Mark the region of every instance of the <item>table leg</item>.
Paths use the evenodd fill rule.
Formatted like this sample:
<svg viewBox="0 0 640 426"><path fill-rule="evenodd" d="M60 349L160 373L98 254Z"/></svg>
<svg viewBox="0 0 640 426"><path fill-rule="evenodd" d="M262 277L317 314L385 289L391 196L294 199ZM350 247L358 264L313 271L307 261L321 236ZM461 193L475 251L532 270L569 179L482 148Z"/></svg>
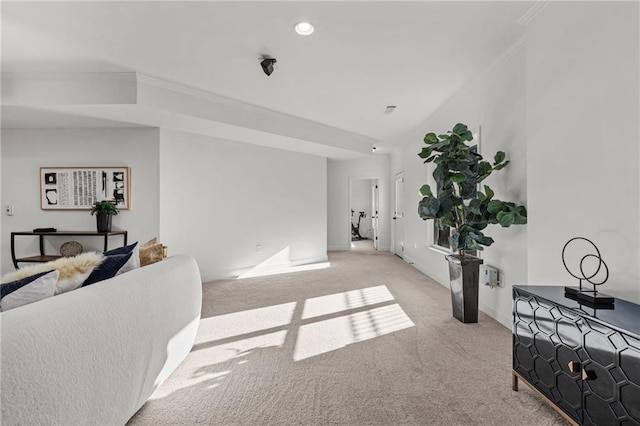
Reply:
<svg viewBox="0 0 640 426"><path fill-rule="evenodd" d="M18 269L18 264L16 260L15 249L15 236L12 232L11 237L11 253L13 264L16 270Z"/></svg>

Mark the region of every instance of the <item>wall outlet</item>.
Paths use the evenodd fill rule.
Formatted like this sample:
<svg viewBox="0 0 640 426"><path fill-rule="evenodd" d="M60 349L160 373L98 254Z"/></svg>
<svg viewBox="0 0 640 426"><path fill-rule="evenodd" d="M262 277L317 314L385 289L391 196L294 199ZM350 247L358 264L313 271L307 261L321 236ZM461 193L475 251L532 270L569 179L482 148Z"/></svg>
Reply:
<svg viewBox="0 0 640 426"><path fill-rule="evenodd" d="M7 216L13 216L13 205L6 205L5 211Z"/></svg>
<svg viewBox="0 0 640 426"><path fill-rule="evenodd" d="M480 271L480 283L492 288L497 287L501 285L499 278L499 272L497 269L487 265L482 265Z"/></svg>

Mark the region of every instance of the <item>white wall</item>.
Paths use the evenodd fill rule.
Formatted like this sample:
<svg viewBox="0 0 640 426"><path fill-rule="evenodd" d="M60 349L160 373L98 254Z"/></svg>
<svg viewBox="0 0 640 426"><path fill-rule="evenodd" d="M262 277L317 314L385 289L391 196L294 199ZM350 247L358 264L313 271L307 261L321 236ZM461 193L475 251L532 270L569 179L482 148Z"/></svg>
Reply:
<svg viewBox="0 0 640 426"><path fill-rule="evenodd" d="M2 156L2 138L3 140L1 129L0 131L0 207L0 215L4 215L4 203L2 203L3 198L2 197L2 160L1 162ZM3 271L2 266L2 260L4 257L5 250L3 245L0 242L0 275ZM2 232L3 226L3 221L0 217L0 238L4 238L4 234ZM0 123L2 122L2 118L1 107L0 110ZM0 94L1 92L2 84L0 78ZM1 11L1 4L0 9Z"/></svg>
<svg viewBox="0 0 640 426"><path fill-rule="evenodd" d="M527 98L529 241L529 282L541 284L577 284L577 280L570 278L561 263L561 248L573 236L587 237L596 243L612 274L602 290L618 297L640 302L639 246L639 112L639 4L635 2L551 2L527 27Z"/></svg>
<svg viewBox="0 0 640 426"><path fill-rule="evenodd" d="M640 302L639 247L640 224L639 127L639 6L637 2L550 2L526 27L526 37L431 116L393 152L391 174L405 171L405 259L448 287L447 265L442 254L428 247L432 241L432 223L421 221L411 209L419 202L418 189L422 183L431 182L430 169L417 157L425 132L449 130L458 121L481 129L481 150L486 156L503 149L511 160L510 166L486 180L500 198L526 204L529 214L528 225L504 229L494 226L485 232L497 241L482 254L485 263L500 269L503 288L480 288L480 308L507 326L511 323L511 285L518 284L575 285L575 281L562 267L561 251L565 242L575 236L585 236L596 242L612 274L602 291L628 300Z"/></svg>
<svg viewBox="0 0 640 426"><path fill-rule="evenodd" d="M160 225L162 242L168 245L170 254L189 253L198 261L204 281L211 280L248 271L257 265L267 266L292 265L326 260L327 204L326 183L327 179L325 158L162 129L160 140L160 200L161 208ZM256 249L257 244L261 246L260 253Z"/></svg>
<svg viewBox="0 0 640 426"><path fill-rule="evenodd" d="M526 144L524 99L525 95L525 55L521 41L506 54L446 103L407 138L401 148L393 152L392 175L404 170L405 181L404 186L404 259L445 286L449 287L448 265L442 252L432 248L433 221L424 221L417 215L417 207L420 197L417 191L424 182L433 185L431 165L425 165L418 155L422 148L424 135L429 132L441 133L452 129L456 123L461 122L472 128L480 127L480 150L485 157L492 160L495 151L504 150L511 161L508 167L488 178L485 183L493 189L499 199L521 203L526 203ZM499 269L502 274L503 287L493 289L485 287L480 288L480 308L506 325L511 324L511 285L526 283L527 275L526 253L527 227L522 226L503 229L496 225L487 229L485 233L495 239L496 243L480 254L485 263Z"/></svg>
<svg viewBox="0 0 640 426"><path fill-rule="evenodd" d="M328 195L327 206L327 222L328 230L327 237L329 250L350 250L350 235L349 180L355 178L378 179L379 185L379 250L388 252L390 244L389 216L389 199L390 195L389 182L389 156L377 154L359 159L351 160L327 160L327 191Z"/></svg>
<svg viewBox="0 0 640 426"><path fill-rule="evenodd" d="M99 129L3 129L1 166L2 176L2 205L14 205L14 216L5 216L3 207L1 244L2 248L2 274L13 270L10 252L10 232L15 231L28 231L38 227L54 227L60 230L82 230L95 231L96 219L87 211L45 211L40 209L40 166L131 166L131 210L123 210L113 220L113 229L125 229L129 231L129 241L146 240L159 234L159 191L158 187L159 133L157 129L137 128L118 129L114 128ZM102 240L97 238L59 237L47 239L46 254L58 254L60 244L73 239L81 242L86 250L94 249L102 251ZM16 237L17 256L38 255L38 239L30 237ZM121 244L121 237L112 237L111 246Z"/></svg>
<svg viewBox="0 0 640 426"><path fill-rule="evenodd" d="M359 229L360 235L364 238L373 238L371 213L372 207L372 187L374 180L354 178L350 180L349 194L350 200L350 210L354 211L351 221L357 228L359 219L361 220ZM362 211L365 213L365 217L359 218L359 212Z"/></svg>

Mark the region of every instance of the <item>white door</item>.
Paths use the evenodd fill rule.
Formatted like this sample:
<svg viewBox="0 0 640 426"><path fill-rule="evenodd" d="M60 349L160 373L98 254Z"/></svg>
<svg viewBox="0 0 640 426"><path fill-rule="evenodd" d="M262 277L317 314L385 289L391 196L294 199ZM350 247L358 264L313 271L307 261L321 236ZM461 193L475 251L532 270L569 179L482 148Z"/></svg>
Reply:
<svg viewBox="0 0 640 426"><path fill-rule="evenodd" d="M372 204L371 215L372 221L373 239L374 249L378 251L378 227L379 205L379 197L377 179L372 186L372 198L371 196Z"/></svg>
<svg viewBox="0 0 640 426"><path fill-rule="evenodd" d="M393 217L395 238L394 245L394 253L400 257L403 257L404 245L404 208L403 195L404 173L402 172L395 175L395 204Z"/></svg>

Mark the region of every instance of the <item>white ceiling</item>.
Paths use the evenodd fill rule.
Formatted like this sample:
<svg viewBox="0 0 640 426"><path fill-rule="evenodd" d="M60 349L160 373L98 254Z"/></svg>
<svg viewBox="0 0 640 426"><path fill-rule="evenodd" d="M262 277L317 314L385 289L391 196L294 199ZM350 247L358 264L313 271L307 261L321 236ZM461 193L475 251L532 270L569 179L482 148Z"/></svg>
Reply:
<svg viewBox="0 0 640 426"><path fill-rule="evenodd" d="M450 97L522 36L524 28L516 22L535 4L523 1L371 2L268 2L165 2L2 2L2 72L60 71L84 72L135 71L376 139L383 145L398 139L416 127ZM39 110L30 118L27 109L3 112L3 128L27 123L55 122L57 118ZM294 33L292 25L302 19L310 20L317 29L313 35L304 38ZM258 57L269 54L277 59L277 69L269 78L261 72ZM382 115L386 105L398 105L393 115ZM62 119L64 123L76 123L80 117ZM99 125L99 121L84 123L88 126Z"/></svg>

